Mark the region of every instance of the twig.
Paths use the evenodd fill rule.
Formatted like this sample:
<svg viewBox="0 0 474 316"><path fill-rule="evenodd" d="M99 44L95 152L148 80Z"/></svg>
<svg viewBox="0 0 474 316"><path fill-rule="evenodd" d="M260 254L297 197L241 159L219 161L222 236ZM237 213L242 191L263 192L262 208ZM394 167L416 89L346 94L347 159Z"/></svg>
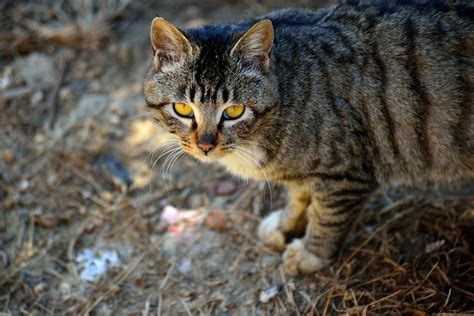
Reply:
<svg viewBox="0 0 474 316"><path fill-rule="evenodd" d="M148 316L150 308L150 297L149 295L145 303L144 310L142 311L142 315L144 316Z"/></svg>
<svg viewBox="0 0 474 316"><path fill-rule="evenodd" d="M186 311L189 316L192 316L192 314L185 302L181 297L180 300L180 301L184 307Z"/></svg>
<svg viewBox="0 0 474 316"><path fill-rule="evenodd" d="M156 314L157 316L161 316L162 306L162 295L160 294L158 298L158 305Z"/></svg>
<svg viewBox="0 0 474 316"><path fill-rule="evenodd" d="M299 316L302 314L301 313L295 301L293 294L293 290L288 287L288 283L286 279L285 274L283 267L284 266L280 266L279 273L280 271L280 276L283 282L284 286L284 290L287 297L287 301L292 305L295 311L297 316Z"/></svg>
<svg viewBox="0 0 474 316"><path fill-rule="evenodd" d="M49 110L49 113L47 123L47 128L51 130L53 129L55 121L57 117L58 111L58 98L60 89L63 83L66 71L67 65L66 61L66 57L62 57L59 62L59 76L48 99L47 105Z"/></svg>
<svg viewBox="0 0 474 316"><path fill-rule="evenodd" d="M31 94L34 90L30 87L20 87L18 88L17 88L6 90L0 92L0 101L7 101Z"/></svg>
<svg viewBox="0 0 474 316"><path fill-rule="evenodd" d="M378 233L390 225L409 213L418 208L414 207L413 207L399 213L397 213L390 219L382 225L375 230L365 241L360 244L358 248L354 250L350 256L344 261L337 273L339 274L341 271L342 267L343 267L355 257L355 255L359 253L363 247L369 243ZM391 210L396 204L397 206L397 203L389 207Z"/></svg>
<svg viewBox="0 0 474 316"><path fill-rule="evenodd" d="M168 270L167 274L166 274L164 279L162 281L159 287L159 291L161 292L164 288L175 267L175 264L173 263Z"/></svg>
<svg viewBox="0 0 474 316"><path fill-rule="evenodd" d="M331 300L334 289L334 285L333 287L331 287L330 291L327 297L326 303L323 311L323 316L326 316L328 311L330 300Z"/></svg>

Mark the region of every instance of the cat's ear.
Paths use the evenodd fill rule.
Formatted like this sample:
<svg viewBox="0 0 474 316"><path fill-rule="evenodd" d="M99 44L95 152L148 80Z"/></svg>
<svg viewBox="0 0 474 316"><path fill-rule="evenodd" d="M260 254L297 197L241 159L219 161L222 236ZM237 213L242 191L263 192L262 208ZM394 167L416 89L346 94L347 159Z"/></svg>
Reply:
<svg viewBox="0 0 474 316"><path fill-rule="evenodd" d="M274 34L271 20L265 19L254 24L248 31L243 34L232 49L231 52L231 56L236 56L248 63L263 67L263 69L268 70L270 63L270 56L272 48Z"/></svg>
<svg viewBox="0 0 474 316"><path fill-rule="evenodd" d="M164 63L177 61L181 60L191 53L192 55L192 46L184 35L172 24L163 18L157 17L152 20L151 26L150 35L153 52L153 60L156 69Z"/></svg>

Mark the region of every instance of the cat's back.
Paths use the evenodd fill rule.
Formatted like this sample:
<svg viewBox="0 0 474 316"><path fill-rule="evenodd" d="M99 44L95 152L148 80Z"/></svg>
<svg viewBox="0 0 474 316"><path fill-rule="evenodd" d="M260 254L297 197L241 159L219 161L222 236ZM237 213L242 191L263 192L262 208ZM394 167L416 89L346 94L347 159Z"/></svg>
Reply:
<svg viewBox="0 0 474 316"><path fill-rule="evenodd" d="M376 173L381 181L397 178L415 183L418 179L451 179L474 175L474 3L457 1L416 1L400 0L394 1L379 0L375 1L347 1L319 11L290 10L278 11L267 16L275 24L276 48L280 64L287 76L283 81L306 74L302 83L313 82L315 87L305 86L316 92L307 99L319 108L326 105L335 115L326 115L326 120L332 120L337 117L337 103L344 104L362 116L367 135L366 140ZM293 88L290 84L282 83L287 95L291 95L288 102L304 94L300 83L298 88ZM355 139L347 146L357 146L359 139ZM308 80L308 67L312 67L310 77L316 80ZM337 127L339 123L327 123Z"/></svg>
<svg viewBox="0 0 474 316"><path fill-rule="evenodd" d="M366 57L362 65L360 89L353 87L362 99L353 101L362 107L372 128L370 132L379 155L378 159L386 165L393 168L391 172L395 178L400 176L410 181L422 178L435 179L458 178L468 175L472 176L474 171L474 6L470 2L436 1L373 1L369 6L362 1L345 4L335 9L325 23L338 25L357 41L364 43L362 56Z"/></svg>

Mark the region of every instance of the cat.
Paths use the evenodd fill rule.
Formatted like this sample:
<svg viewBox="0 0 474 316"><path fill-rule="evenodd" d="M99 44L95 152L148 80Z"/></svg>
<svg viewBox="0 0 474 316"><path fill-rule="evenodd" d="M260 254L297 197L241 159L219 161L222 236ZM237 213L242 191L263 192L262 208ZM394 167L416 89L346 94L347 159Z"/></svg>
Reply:
<svg viewBox="0 0 474 316"><path fill-rule="evenodd" d="M288 188L289 201L287 208L271 213L258 227L258 237L268 246L283 252L283 264L288 274L312 273L328 265L337 253L351 224L367 197L380 186L384 187L393 181L418 185L441 180L450 182L474 177L474 5L442 1L399 1L346 2L315 11L292 9L279 10L247 22L222 25L208 25L182 31L163 18L157 17L151 23L152 64L144 80L144 96L153 117L166 132L171 134L181 150L206 163L218 162L237 176L282 184ZM299 230L305 232L304 237L286 244L285 236Z"/></svg>

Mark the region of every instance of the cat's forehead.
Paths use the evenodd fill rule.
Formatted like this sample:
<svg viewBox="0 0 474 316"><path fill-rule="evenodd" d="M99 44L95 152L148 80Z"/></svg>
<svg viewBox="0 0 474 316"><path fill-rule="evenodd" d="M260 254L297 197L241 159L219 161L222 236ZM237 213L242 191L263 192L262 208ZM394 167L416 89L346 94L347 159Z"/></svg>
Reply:
<svg viewBox="0 0 474 316"><path fill-rule="evenodd" d="M145 92L152 101L162 102L165 100L171 102L186 102L194 104L198 108L208 109L213 108L219 108L222 104L233 103L260 103L259 95L264 89L260 89L262 80L262 74L243 70L236 59L231 57L231 52L236 42L245 30L245 28L225 25L211 25L185 31L184 34L193 47L193 54L192 58L169 71L154 70L152 69L148 78L151 82L145 81Z"/></svg>

